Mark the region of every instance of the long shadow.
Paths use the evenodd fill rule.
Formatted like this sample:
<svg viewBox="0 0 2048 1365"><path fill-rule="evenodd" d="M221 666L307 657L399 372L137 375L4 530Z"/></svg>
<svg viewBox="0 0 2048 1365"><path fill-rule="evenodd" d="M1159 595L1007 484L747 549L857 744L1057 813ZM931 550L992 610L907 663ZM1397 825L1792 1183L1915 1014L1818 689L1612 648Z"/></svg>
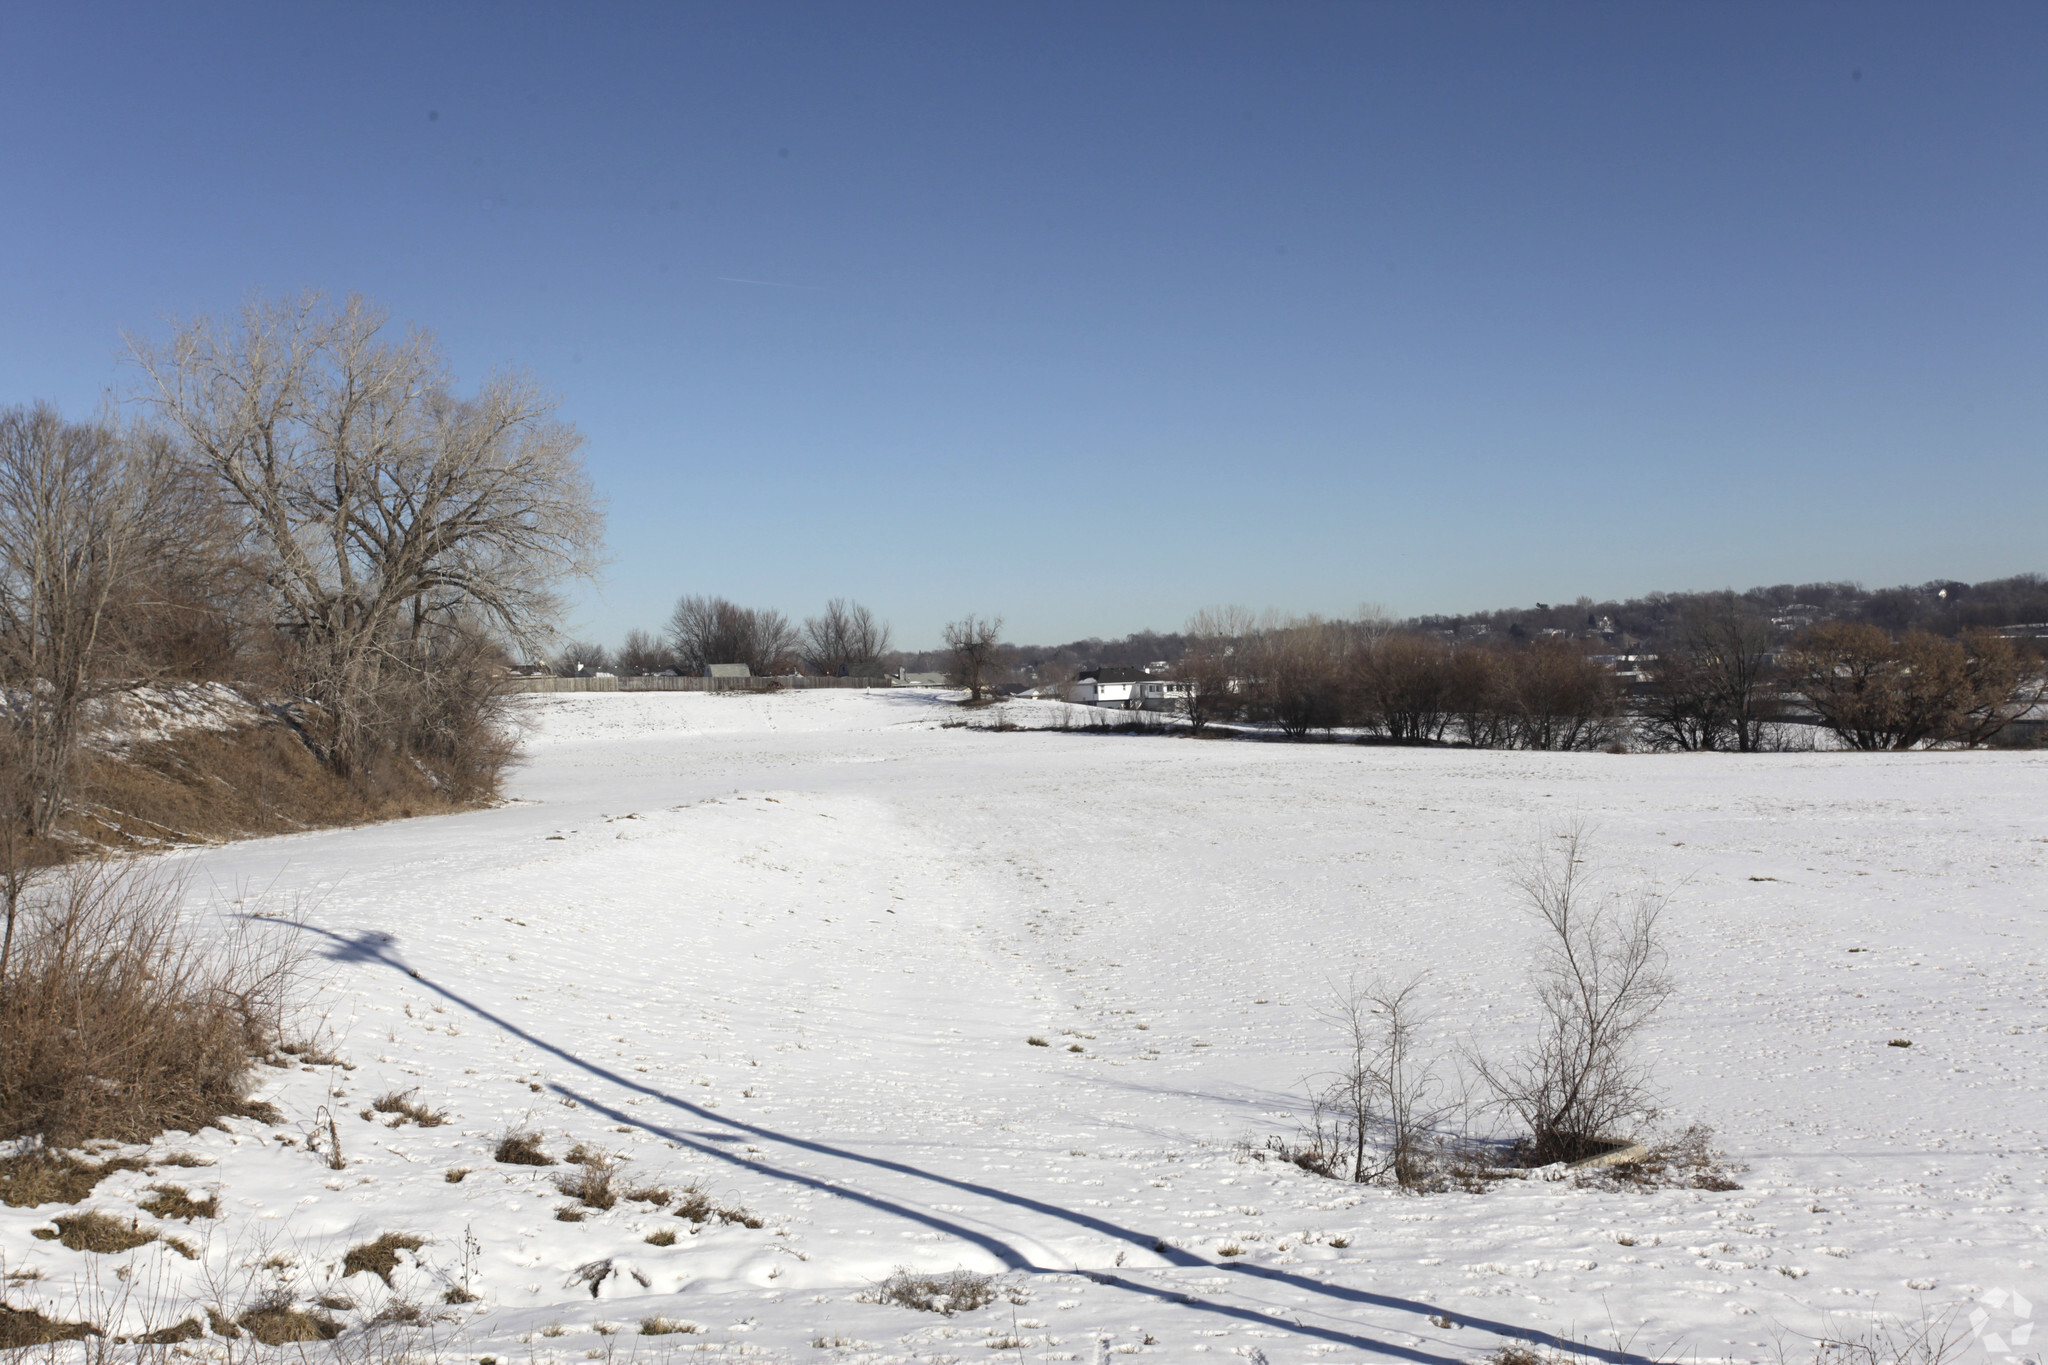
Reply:
<svg viewBox="0 0 2048 1365"><path fill-rule="evenodd" d="M529 1031L414 970L387 950L393 936L366 931L351 937L303 923L296 927L331 941L326 955L334 960L385 965L416 979L423 987L594 1078L661 1103L706 1124L738 1132L692 1131L664 1127L559 1083L551 1088L600 1114L723 1161L930 1227L981 1247L1009 1269L1030 1273L1080 1273L1103 1285L1376 1353L1431 1365L1461 1365L1461 1358L1406 1347L1245 1307L1223 1303L1108 1273L1039 1265L1000 1238L911 1207L817 1177L783 1169L715 1145L745 1134L806 1152L922 1180L1079 1226L1161 1256L1176 1267L1218 1270L1270 1281L1330 1299L1421 1315L1617 1365L1656 1365L1649 1357L1571 1340L1543 1331L1476 1316L1424 1302L1324 1282L1267 1267L1219 1264L1166 1244L1163 1239L1094 1216L993 1187L799 1137L710 1111L585 1059Z"/></svg>

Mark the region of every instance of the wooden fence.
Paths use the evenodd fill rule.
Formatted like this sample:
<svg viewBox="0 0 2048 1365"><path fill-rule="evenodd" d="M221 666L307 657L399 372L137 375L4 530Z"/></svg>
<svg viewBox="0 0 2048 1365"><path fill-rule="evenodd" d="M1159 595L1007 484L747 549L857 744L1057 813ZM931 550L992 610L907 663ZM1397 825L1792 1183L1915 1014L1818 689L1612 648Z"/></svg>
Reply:
<svg viewBox="0 0 2048 1365"><path fill-rule="evenodd" d="M532 677L508 679L507 690L518 693L563 693L636 691L713 692L770 692L784 690L847 688L886 688L892 685L887 678L810 677L806 676L725 678L661 676L627 677L600 676L584 678Z"/></svg>

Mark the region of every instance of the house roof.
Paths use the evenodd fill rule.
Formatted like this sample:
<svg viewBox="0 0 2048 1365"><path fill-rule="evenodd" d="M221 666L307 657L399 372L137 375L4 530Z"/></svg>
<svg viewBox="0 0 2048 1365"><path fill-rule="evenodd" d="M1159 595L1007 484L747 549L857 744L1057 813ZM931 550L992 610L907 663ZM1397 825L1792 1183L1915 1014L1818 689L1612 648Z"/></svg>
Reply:
<svg viewBox="0 0 2048 1365"><path fill-rule="evenodd" d="M1144 680L1147 676L1143 669L1119 666L1094 669L1082 672L1079 676L1080 680L1087 681L1091 680L1100 683L1132 683Z"/></svg>

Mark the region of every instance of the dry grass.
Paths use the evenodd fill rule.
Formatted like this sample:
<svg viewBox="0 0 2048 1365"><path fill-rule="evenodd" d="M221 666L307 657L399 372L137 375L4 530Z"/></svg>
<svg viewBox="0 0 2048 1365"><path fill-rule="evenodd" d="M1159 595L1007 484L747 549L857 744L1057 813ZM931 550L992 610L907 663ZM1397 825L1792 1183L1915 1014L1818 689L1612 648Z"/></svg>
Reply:
<svg viewBox="0 0 2048 1365"><path fill-rule="evenodd" d="M1714 1134L1708 1126L1696 1123L1676 1133L1645 1142L1648 1154L1637 1160L1590 1168L1576 1174L1576 1185L1613 1190L1628 1188L1685 1188L1712 1191L1733 1191L1742 1188L1732 1177L1744 1168L1727 1161L1725 1153L1714 1146Z"/></svg>
<svg viewBox="0 0 2048 1365"><path fill-rule="evenodd" d="M275 1111L248 1098L252 1060L270 1054L297 982L300 949L284 937L244 923L203 937L182 913L183 883L155 868L99 861L62 868L25 900L14 965L0 988L0 1139L36 1135L60 1147L95 1138L145 1142L168 1128L195 1130L233 1114L275 1121Z"/></svg>
<svg viewBox="0 0 2048 1365"><path fill-rule="evenodd" d="M702 1325L692 1321L671 1319L663 1315L658 1314L641 1320L638 1329L641 1335L651 1336L702 1333Z"/></svg>
<svg viewBox="0 0 2048 1365"><path fill-rule="evenodd" d="M150 1186L151 1195L139 1202L140 1209L159 1218L190 1221L196 1218L214 1219L219 1217L218 1195L209 1194L203 1199L194 1199L188 1190L181 1186L164 1184Z"/></svg>
<svg viewBox="0 0 2048 1365"><path fill-rule="evenodd" d="M67 1249L105 1254L124 1252L160 1239L158 1233L140 1228L138 1222L122 1220L97 1211L57 1217L55 1232L38 1229L35 1235L50 1240L56 1240Z"/></svg>
<svg viewBox="0 0 2048 1365"><path fill-rule="evenodd" d="M87 1323L68 1323L46 1318L38 1311L17 1309L0 1304L0 1351L47 1345L58 1342L82 1340L100 1334L97 1328Z"/></svg>
<svg viewBox="0 0 2048 1365"><path fill-rule="evenodd" d="M618 1162L606 1154L590 1152L580 1147L570 1154L569 1160L576 1163L575 1169L556 1176L553 1182L561 1192L574 1198L584 1207L602 1211L611 1209L618 1202L619 1192L615 1187Z"/></svg>
<svg viewBox="0 0 2048 1365"><path fill-rule="evenodd" d="M540 1167L558 1164L541 1148L542 1138L538 1131L525 1127L515 1127L509 1129L499 1137L494 1150L494 1159L500 1163Z"/></svg>
<svg viewBox="0 0 2048 1365"><path fill-rule="evenodd" d="M399 1116L394 1126L409 1120L423 1128L436 1127L447 1123L446 1110L434 1110L412 1098L417 1094L417 1088L404 1091L390 1091L371 1102L371 1110L377 1113Z"/></svg>
<svg viewBox="0 0 2048 1365"><path fill-rule="evenodd" d="M159 848L165 844L209 843L253 835L285 833L464 808L469 802L452 800L410 764L393 765L370 784L353 783L321 762L288 722L272 720L231 731L188 731L162 741L131 746L119 753L91 753L81 762L80 802L67 824L69 832L109 849Z"/></svg>
<svg viewBox="0 0 2048 1365"><path fill-rule="evenodd" d="M673 1246L677 1240L677 1235L673 1228L661 1228L648 1234L643 1240L647 1243L659 1247Z"/></svg>
<svg viewBox="0 0 2048 1365"><path fill-rule="evenodd" d="M401 1251L416 1251L426 1244L425 1239L410 1234L386 1233L373 1241L353 1247L346 1253L343 1264L343 1278L364 1272L374 1273L389 1288L392 1284L391 1274L399 1264L397 1253Z"/></svg>
<svg viewBox="0 0 2048 1365"><path fill-rule="evenodd" d="M310 1311L297 1307L288 1295L279 1292L260 1299L240 1315L236 1322L262 1345L273 1346L304 1342L329 1341L340 1335L343 1324L325 1312Z"/></svg>
<svg viewBox="0 0 2048 1365"><path fill-rule="evenodd" d="M900 1268L860 1296L861 1301L894 1305L947 1316L984 1307L1001 1295L1001 1286L995 1277L961 1269L941 1274L932 1274Z"/></svg>
<svg viewBox="0 0 2048 1365"><path fill-rule="evenodd" d="M46 1203L75 1204L88 1197L101 1180L117 1172L145 1170L144 1162L124 1157L97 1163L83 1160L73 1154L39 1147L11 1157L0 1158L0 1203L15 1207L32 1207Z"/></svg>
<svg viewBox="0 0 2048 1365"><path fill-rule="evenodd" d="M673 1213L698 1225L711 1220L756 1229L763 1227L765 1221L742 1206L717 1204L708 1193L695 1183L682 1186Z"/></svg>
<svg viewBox="0 0 2048 1365"><path fill-rule="evenodd" d="M450 1169L444 1173L444 1182L452 1184L460 1183L471 1172L470 1168L463 1168L459 1167Z"/></svg>

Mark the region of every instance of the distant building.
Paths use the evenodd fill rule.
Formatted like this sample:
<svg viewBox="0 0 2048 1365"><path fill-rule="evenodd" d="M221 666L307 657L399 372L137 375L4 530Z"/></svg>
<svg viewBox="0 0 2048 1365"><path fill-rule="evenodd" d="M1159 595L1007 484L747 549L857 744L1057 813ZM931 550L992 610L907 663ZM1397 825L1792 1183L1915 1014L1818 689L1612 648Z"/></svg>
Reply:
<svg viewBox="0 0 2048 1365"><path fill-rule="evenodd" d="M1074 701L1084 704L1130 708L1137 705L1136 688L1147 679L1144 670L1128 667L1107 667L1082 672L1073 686L1071 695Z"/></svg>
<svg viewBox="0 0 2048 1365"><path fill-rule="evenodd" d="M707 664L704 676L708 678L745 679L751 676L749 666L744 663L725 663L721 664Z"/></svg>
<svg viewBox="0 0 2048 1365"><path fill-rule="evenodd" d="M934 687L947 686L948 676L944 671L926 672L912 672L905 670L900 670L888 678L893 686Z"/></svg>
<svg viewBox="0 0 2048 1365"><path fill-rule="evenodd" d="M1183 681L1160 679L1148 679L1137 684L1135 703L1141 709L1160 712L1178 712L1184 708L1192 685Z"/></svg>

